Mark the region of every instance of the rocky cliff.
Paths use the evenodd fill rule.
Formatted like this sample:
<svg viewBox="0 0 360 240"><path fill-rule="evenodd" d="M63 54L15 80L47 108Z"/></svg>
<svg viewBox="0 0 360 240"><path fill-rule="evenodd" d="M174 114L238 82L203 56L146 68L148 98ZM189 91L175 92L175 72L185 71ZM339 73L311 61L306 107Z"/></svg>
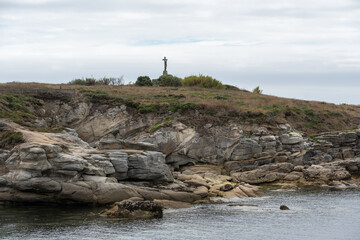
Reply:
<svg viewBox="0 0 360 240"><path fill-rule="evenodd" d="M34 202L78 202L103 204L136 197L147 200L161 199L177 201L194 202L208 201L210 197L233 197L256 196L260 194L258 188L249 184L273 183L318 184L359 184L360 171L360 131L340 132L320 135L310 138L294 129L288 124L260 124L239 123L235 118L220 122L207 122L206 117L196 110L192 110L185 115L178 112L154 113L141 114L125 104L115 106L84 101L77 99L66 101L59 99L51 99L31 108L36 117L35 123L40 127L51 128L55 126L63 126L67 128L61 133L43 133L16 124L7 120L1 120L1 129L22 133L24 141L8 149L2 149L0 156L0 200L5 201Z"/></svg>

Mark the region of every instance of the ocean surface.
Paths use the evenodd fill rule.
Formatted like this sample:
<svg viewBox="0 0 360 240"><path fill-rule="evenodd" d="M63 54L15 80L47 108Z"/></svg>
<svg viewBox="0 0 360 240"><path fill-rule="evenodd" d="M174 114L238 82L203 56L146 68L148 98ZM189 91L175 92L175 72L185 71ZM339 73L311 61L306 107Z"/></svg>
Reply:
<svg viewBox="0 0 360 240"><path fill-rule="evenodd" d="M67 239L97 239L196 239L277 239L306 239L319 240L324 239L355 240L360 239L360 189L349 189L344 191L331 191L327 190L315 191L268 191L266 197L254 198L247 198L227 203L212 205L197 205L192 209L172 210L166 210L162 219L142 220L117 220L91 216L90 212L99 212L99 208L78 207L30 206L6 206L0 205L0 239ZM283 211L278 208L283 204L287 205L291 210Z"/></svg>

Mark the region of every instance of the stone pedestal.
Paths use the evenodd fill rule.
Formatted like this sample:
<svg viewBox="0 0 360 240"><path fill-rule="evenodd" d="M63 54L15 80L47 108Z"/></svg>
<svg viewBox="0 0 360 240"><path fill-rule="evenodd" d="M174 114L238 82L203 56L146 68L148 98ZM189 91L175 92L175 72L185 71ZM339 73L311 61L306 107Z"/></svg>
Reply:
<svg viewBox="0 0 360 240"><path fill-rule="evenodd" d="M167 75L168 73L165 69L163 72L163 75Z"/></svg>

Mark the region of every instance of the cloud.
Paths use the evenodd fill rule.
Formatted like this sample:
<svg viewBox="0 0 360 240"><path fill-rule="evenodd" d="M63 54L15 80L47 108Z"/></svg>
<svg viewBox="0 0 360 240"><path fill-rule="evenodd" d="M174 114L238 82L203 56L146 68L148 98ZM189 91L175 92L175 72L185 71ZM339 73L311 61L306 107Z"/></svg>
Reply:
<svg viewBox="0 0 360 240"><path fill-rule="evenodd" d="M287 96L286 90L278 86L298 87L306 97L309 92L298 86L302 83L312 85L327 83L322 80L335 75L336 79L331 82L332 86L339 83L350 86L354 89L360 87L359 81L354 81L360 76L360 2L355 0L347 0L289 1L275 0L268 2L257 0L195 0L138 0L126 1L108 0L104 1L86 0L1 0L0 5L0 67L0 81L33 81L66 82L76 77L89 76L123 76L129 81L134 81L138 75L150 75L153 79L162 73L162 58L166 55L169 59L169 72L182 77L187 75L201 73L211 75L224 82L251 88L257 85L264 85L279 95ZM342 102L335 97L337 89L329 87L326 100ZM238 79L248 76L254 81L238 83ZM359 103L360 100L351 94L351 103Z"/></svg>

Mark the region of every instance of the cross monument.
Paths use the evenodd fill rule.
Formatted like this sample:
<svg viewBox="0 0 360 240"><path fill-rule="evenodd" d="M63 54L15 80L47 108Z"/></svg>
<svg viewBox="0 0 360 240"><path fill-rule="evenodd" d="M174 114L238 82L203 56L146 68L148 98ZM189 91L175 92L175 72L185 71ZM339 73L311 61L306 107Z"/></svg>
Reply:
<svg viewBox="0 0 360 240"><path fill-rule="evenodd" d="M163 75L167 75L167 62L168 60L165 56L164 59L162 59L164 62L164 68Z"/></svg>

